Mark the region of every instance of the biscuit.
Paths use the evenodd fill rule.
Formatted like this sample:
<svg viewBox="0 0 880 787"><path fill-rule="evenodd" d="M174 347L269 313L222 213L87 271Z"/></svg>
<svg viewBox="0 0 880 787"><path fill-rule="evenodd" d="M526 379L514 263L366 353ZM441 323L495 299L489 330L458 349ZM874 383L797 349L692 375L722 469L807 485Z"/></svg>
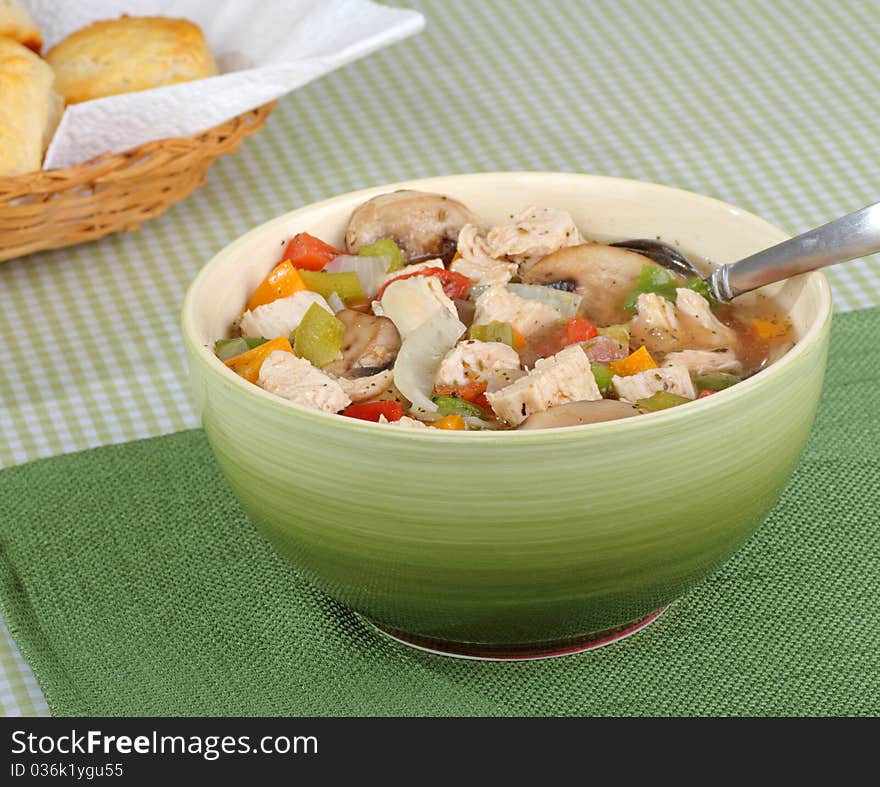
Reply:
<svg viewBox="0 0 880 787"><path fill-rule="evenodd" d="M29 49L10 38L0 36L0 137L0 178L35 171L41 168L42 158L63 111L63 98L53 90L54 75L51 67Z"/></svg>
<svg viewBox="0 0 880 787"><path fill-rule="evenodd" d="M199 27L186 20L157 17L124 17L114 20L99 21L73 33L51 49L45 57L56 73L56 88L70 104L118 94L144 90L217 75L217 66Z"/></svg>
<svg viewBox="0 0 880 787"><path fill-rule="evenodd" d="M18 0L0 0L0 35L13 39L39 54L42 46L42 37L40 32L29 12Z"/></svg>

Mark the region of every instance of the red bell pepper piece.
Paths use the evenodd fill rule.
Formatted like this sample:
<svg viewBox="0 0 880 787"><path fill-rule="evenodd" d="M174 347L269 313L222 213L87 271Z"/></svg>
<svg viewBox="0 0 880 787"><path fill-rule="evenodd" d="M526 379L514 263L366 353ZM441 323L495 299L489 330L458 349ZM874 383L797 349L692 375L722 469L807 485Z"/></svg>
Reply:
<svg viewBox="0 0 880 787"><path fill-rule="evenodd" d="M343 253L319 239L307 233L299 233L293 237L287 245L281 257L282 261L289 260L295 268L317 271L323 269L325 265Z"/></svg>
<svg viewBox="0 0 880 787"><path fill-rule="evenodd" d="M403 407L400 402L392 400L381 401L352 404L342 411L342 415L353 418L369 421L378 422L383 415L389 422L398 421L404 414Z"/></svg>
<svg viewBox="0 0 880 787"><path fill-rule="evenodd" d="M566 346L587 341L598 336L598 330L594 324L587 320L578 316L574 316L567 321L564 331L565 336L564 341Z"/></svg>
<svg viewBox="0 0 880 787"><path fill-rule="evenodd" d="M436 276L440 278L444 292L450 299L458 299L464 297L472 285L471 280L462 274L439 267L435 268L431 267L408 273L404 273L384 283L375 299L380 300L386 288L393 282L417 276Z"/></svg>

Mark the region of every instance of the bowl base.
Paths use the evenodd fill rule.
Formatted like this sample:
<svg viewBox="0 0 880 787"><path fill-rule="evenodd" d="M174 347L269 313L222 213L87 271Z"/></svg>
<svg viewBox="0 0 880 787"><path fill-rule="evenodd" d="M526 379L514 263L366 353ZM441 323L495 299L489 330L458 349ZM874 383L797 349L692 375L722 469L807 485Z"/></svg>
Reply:
<svg viewBox="0 0 880 787"><path fill-rule="evenodd" d="M465 659L493 661L524 661L559 657L593 650L619 641L645 628L662 615L668 607L664 607L644 617L612 628L560 640L535 643L493 645L489 644L446 641L400 631L364 617L358 616L379 633L408 646L428 653Z"/></svg>

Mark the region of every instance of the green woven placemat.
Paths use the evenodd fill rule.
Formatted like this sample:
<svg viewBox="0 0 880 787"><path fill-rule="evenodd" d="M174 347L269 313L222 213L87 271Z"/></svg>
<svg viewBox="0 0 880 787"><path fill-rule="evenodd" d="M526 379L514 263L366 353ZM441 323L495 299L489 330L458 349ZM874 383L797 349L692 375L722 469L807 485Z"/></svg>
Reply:
<svg viewBox="0 0 880 787"><path fill-rule="evenodd" d="M54 713L66 715L241 714L301 715L444 714L877 714L880 710L880 568L880 453L880 351L880 309L836 317L824 402L802 462L783 497L763 527L726 566L683 599L645 632L594 653L541 662L510 664L464 662L418 653L372 634L354 616L313 589L272 553L243 515L221 479L202 432L192 431L45 460L0 472L0 597L9 627L38 678Z"/></svg>

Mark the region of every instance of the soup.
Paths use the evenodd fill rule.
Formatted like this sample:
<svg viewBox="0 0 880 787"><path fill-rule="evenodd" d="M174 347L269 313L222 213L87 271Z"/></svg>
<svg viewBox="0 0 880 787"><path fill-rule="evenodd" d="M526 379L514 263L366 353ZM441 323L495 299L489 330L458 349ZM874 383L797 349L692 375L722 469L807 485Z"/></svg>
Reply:
<svg viewBox="0 0 880 787"><path fill-rule="evenodd" d="M625 418L679 406L718 393L758 372L793 346L792 327L773 300L759 295L730 304L716 303L700 278L687 279L640 254L583 237L566 211L532 206L489 228L464 205L445 195L402 190L371 199L355 210L347 226L344 251L302 232L287 242L279 259L267 262L267 276L252 294L228 336L215 344L216 355L236 373L271 393L305 407L400 428L464 431L528 429L576 425Z"/></svg>

